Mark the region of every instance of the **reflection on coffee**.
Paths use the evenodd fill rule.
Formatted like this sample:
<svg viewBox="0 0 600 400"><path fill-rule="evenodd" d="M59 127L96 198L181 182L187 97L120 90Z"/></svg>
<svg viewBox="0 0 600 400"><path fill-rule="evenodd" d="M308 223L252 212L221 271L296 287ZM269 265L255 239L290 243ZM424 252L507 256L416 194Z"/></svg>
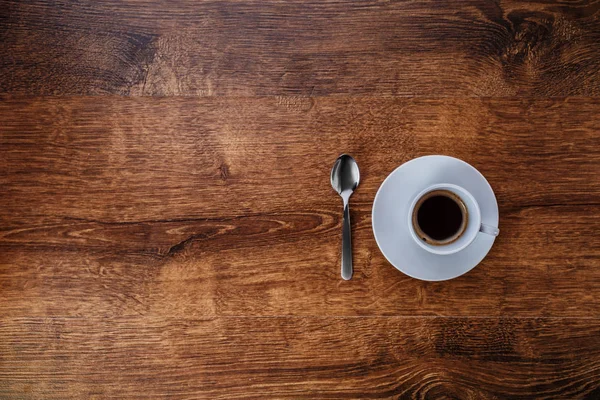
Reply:
<svg viewBox="0 0 600 400"><path fill-rule="evenodd" d="M455 194L447 190L436 190L425 194L419 199L414 209L412 220L414 228L418 236L425 242L434 245L443 245L451 243L458 239L464 232L466 228L468 215L466 206L462 200Z"/></svg>

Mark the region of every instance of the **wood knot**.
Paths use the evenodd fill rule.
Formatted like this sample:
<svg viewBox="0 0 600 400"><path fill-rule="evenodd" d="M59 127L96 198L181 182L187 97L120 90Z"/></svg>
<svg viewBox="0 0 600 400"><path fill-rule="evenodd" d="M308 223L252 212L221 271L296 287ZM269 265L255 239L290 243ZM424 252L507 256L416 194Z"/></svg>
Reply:
<svg viewBox="0 0 600 400"><path fill-rule="evenodd" d="M229 168L226 163L222 163L219 167L218 169L220 178L221 180L226 181L230 175Z"/></svg>
<svg viewBox="0 0 600 400"><path fill-rule="evenodd" d="M518 12L513 12L508 15L510 23L510 32L509 41L506 45L502 57L503 61L508 64L517 65L522 64L535 58L540 58L550 53L556 48L558 44L552 34L554 20L553 16L542 13Z"/></svg>

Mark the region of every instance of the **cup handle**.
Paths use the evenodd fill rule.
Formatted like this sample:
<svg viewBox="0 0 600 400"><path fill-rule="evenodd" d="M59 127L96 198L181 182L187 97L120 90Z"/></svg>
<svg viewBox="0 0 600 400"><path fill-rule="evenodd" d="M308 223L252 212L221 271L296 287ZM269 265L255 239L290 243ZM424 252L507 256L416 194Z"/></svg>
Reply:
<svg viewBox="0 0 600 400"><path fill-rule="evenodd" d="M486 234L494 236L498 236L499 232L499 229L496 227L489 225L484 224L482 223L479 231Z"/></svg>

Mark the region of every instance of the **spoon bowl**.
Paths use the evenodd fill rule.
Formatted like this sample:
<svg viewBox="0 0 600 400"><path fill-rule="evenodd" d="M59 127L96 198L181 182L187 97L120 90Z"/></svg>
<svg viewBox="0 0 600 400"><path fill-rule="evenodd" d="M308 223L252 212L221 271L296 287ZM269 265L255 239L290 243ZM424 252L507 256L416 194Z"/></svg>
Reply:
<svg viewBox="0 0 600 400"><path fill-rule="evenodd" d="M360 175L358 166L354 158L347 154L343 154L337 158L331 171L331 184L334 190L342 197L344 193L348 193L348 198L357 187L360 181Z"/></svg>

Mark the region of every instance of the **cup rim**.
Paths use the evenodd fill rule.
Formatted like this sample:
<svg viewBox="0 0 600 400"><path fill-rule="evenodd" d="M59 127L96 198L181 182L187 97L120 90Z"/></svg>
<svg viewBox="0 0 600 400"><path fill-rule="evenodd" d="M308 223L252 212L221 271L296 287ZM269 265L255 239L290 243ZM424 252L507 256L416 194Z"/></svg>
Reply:
<svg viewBox="0 0 600 400"><path fill-rule="evenodd" d="M477 236L479 228L471 234L465 242L460 246L453 249L443 249L447 246L456 242L452 242L444 245L429 246L422 242L415 231L413 225L412 220L415 207L419 200L428 193L437 190L446 189L454 193L462 200L462 195L466 196L475 210L469 210L469 221L467 226L472 223L481 226L481 212L478 203L472 194L462 187L454 184L444 183L431 185L418 193L413 199L409 208L408 217L408 226L410 234L414 241L423 249L431 253L441 255L448 255L456 253L463 250L473 242ZM466 229L462 236L467 234Z"/></svg>

